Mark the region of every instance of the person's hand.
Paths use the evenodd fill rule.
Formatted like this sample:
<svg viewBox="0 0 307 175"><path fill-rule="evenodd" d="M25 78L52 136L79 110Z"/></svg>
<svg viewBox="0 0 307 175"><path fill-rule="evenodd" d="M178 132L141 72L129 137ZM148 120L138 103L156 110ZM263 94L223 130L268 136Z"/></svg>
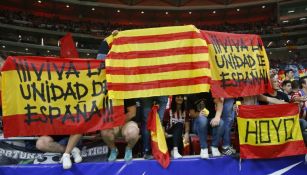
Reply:
<svg viewBox="0 0 307 175"><path fill-rule="evenodd" d="M115 36L120 32L117 30L113 30L112 33L113 36Z"/></svg>
<svg viewBox="0 0 307 175"><path fill-rule="evenodd" d="M190 143L189 142L189 133L185 133L184 136L184 144Z"/></svg>
<svg viewBox="0 0 307 175"><path fill-rule="evenodd" d="M211 121L210 123L212 127L218 126L220 122L220 118L216 117L214 117Z"/></svg>

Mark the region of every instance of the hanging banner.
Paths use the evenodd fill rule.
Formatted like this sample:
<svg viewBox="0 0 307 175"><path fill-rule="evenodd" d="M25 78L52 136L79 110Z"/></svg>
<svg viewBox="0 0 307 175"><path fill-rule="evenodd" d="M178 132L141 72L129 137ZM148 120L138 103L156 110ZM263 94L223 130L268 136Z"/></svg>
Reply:
<svg viewBox="0 0 307 175"><path fill-rule="evenodd" d="M211 75L209 64L208 48L206 43L198 29L191 25L187 26L165 27L121 31L114 37L112 42L108 41L109 45L113 45L106 59L106 67L109 95L111 99L122 99L182 94L187 94L203 92L208 92Z"/></svg>
<svg viewBox="0 0 307 175"><path fill-rule="evenodd" d="M264 158L274 158L295 155L306 154L307 152L302 135L300 127L299 118L299 110L297 104L283 104L279 105L240 105L239 108L238 120L238 124L240 147L240 157L245 159Z"/></svg>
<svg viewBox="0 0 307 175"><path fill-rule="evenodd" d="M49 57L8 57L2 69L2 81L3 115L4 137L21 136L46 135L66 135L80 133L90 132L122 125L125 119L123 105L123 100L113 100L109 99L106 88L105 71L105 61L84 59L60 59Z"/></svg>
<svg viewBox="0 0 307 175"><path fill-rule="evenodd" d="M59 164L61 159L62 155L61 153L45 153L35 150L30 150L23 147L13 145L6 143L4 142L6 141L1 141L0 144L0 165L6 165L29 164ZM93 142L95 143L91 143L83 145L81 149L82 162L90 162L107 161L108 151L108 147L102 142Z"/></svg>
<svg viewBox="0 0 307 175"><path fill-rule="evenodd" d="M258 35L225 33L221 32L205 31L201 31L208 44L210 59L210 66L212 74L211 89L213 97L222 97L229 98L234 97L251 96L266 93L270 89L269 76L269 62L261 39Z"/></svg>

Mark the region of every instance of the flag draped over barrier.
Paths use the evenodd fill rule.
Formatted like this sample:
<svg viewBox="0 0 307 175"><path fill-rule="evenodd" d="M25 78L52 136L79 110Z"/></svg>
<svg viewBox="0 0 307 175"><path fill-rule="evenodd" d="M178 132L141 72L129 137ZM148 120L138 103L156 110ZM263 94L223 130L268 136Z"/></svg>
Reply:
<svg viewBox="0 0 307 175"><path fill-rule="evenodd" d="M240 105L239 108L238 123L240 146L240 157L248 159L257 158L274 158L294 155L305 154L307 153L307 151L303 140L299 122L299 113L297 104L282 104L280 105L263 105L253 106L255 105L248 106Z"/></svg>
<svg viewBox="0 0 307 175"><path fill-rule="evenodd" d="M147 126L148 130L152 131L151 132L152 148L152 153L155 159L160 163L163 168L167 168L168 167L170 163L170 159L168 149L166 142L165 135L162 126L157 110L158 110L158 106L153 106L151 111L149 114L149 116Z"/></svg>
<svg viewBox="0 0 307 175"><path fill-rule="evenodd" d="M210 66L212 74L211 89L213 97L236 97L249 96L261 94L268 92L270 89L269 76L269 62L261 39L259 35L225 33L221 32L205 31L201 31L208 44L210 59Z"/></svg>
<svg viewBox="0 0 307 175"><path fill-rule="evenodd" d="M105 65L104 61L84 59L60 59L49 57L8 57L2 69L2 84L4 137L16 136L47 135L57 135L81 133L89 132L122 125L125 121L123 106L123 100L110 100L107 93L105 75Z"/></svg>
<svg viewBox="0 0 307 175"><path fill-rule="evenodd" d="M145 97L169 95L193 93L205 92L209 91L209 86L211 75L208 58L208 50L206 42L202 37L198 29L191 25L187 26L166 27L120 31L114 38L111 49L106 60L106 71L110 98L121 99Z"/></svg>

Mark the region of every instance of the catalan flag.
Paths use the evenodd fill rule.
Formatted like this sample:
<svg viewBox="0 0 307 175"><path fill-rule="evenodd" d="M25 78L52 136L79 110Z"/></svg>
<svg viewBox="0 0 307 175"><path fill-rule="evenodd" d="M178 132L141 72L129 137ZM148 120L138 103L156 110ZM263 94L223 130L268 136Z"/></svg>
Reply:
<svg viewBox="0 0 307 175"><path fill-rule="evenodd" d="M210 66L212 74L211 89L213 97L222 97L229 98L234 97L251 96L265 93L271 91L269 80L269 62L261 39L258 35L244 34L237 34L220 32L206 31L201 31L208 44L210 59Z"/></svg>
<svg viewBox="0 0 307 175"><path fill-rule="evenodd" d="M20 136L47 135L65 135L90 132L121 125L125 122L123 100L110 100L107 94L105 75L105 65L104 61L89 59L62 59L50 57L39 57L16 56L8 57L3 67L2 72L3 124L5 137Z"/></svg>
<svg viewBox="0 0 307 175"><path fill-rule="evenodd" d="M152 131L151 132L152 148L152 153L155 159L160 163L163 168L167 168L169 166L170 162L170 158L167 145L166 142L165 136L161 123L159 116L157 112L158 108L158 106L154 105L156 106L153 106L151 111L149 114L149 116L147 126L148 130Z"/></svg>
<svg viewBox="0 0 307 175"><path fill-rule="evenodd" d="M239 106L238 123L239 132L240 150L240 157L245 159L268 158L273 158L296 155L306 154L307 152L302 135L299 122L299 110L297 104L281 104L279 105L259 105L255 106L253 105L247 106L241 105Z"/></svg>
<svg viewBox="0 0 307 175"><path fill-rule="evenodd" d="M114 37L112 42L108 41L112 46L106 60L106 69L109 94L111 99L122 99L169 95L205 92L209 91L209 86L211 75L208 57L208 50L206 42L202 37L198 29L191 25L187 26L165 27L121 31Z"/></svg>

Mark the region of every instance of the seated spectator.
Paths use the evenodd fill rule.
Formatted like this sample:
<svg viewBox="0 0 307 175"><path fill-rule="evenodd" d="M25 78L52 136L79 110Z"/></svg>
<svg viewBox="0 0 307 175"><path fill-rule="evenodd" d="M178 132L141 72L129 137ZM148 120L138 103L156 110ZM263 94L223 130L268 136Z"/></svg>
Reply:
<svg viewBox="0 0 307 175"><path fill-rule="evenodd" d="M303 76L305 77L301 77L299 81L300 87L299 94L300 92L301 97L306 98L307 96L307 76ZM307 109L307 105L305 101L304 104L302 108L301 114L303 118L306 118Z"/></svg>
<svg viewBox="0 0 307 175"><path fill-rule="evenodd" d="M113 128L105 130L102 130L101 133L103 140L108 146L110 149L110 154L108 160L109 161L115 161L117 158L118 154L118 150L115 145L115 139L118 137L122 136L124 137L127 144L125 152L124 161L128 161L132 160L133 156L132 155L132 150L134 146L137 142L140 136L139 135L139 129L138 125L134 120L134 119L136 115L136 102L134 99L130 99L124 101L125 108L126 122L123 126Z"/></svg>
<svg viewBox="0 0 307 175"><path fill-rule="evenodd" d="M193 94L188 96L188 106L190 117L194 118L193 125L193 130L199 137L201 150L200 153L200 157L203 159L207 159L209 158L207 141L208 129L211 125L212 131L212 141L211 148L212 156L222 156L218 149L219 144L221 137L222 132L223 134L223 126L224 124L221 118L223 107L223 99L219 98L213 98L210 91L210 93L205 93Z"/></svg>
<svg viewBox="0 0 307 175"><path fill-rule="evenodd" d="M294 71L291 69L287 69L289 70L285 70L285 77L284 81L287 80L292 81L294 77Z"/></svg>
<svg viewBox="0 0 307 175"><path fill-rule="evenodd" d="M292 92L292 90L291 81L289 80L284 80L282 83L282 90L286 95L287 93L289 100L291 97L290 93Z"/></svg>
<svg viewBox="0 0 307 175"><path fill-rule="evenodd" d="M292 83L292 90L293 90L291 94L291 100L289 100L293 103L297 103L298 104L300 113L299 114L300 119L299 120L302 133L305 144L307 143L307 134L306 130L307 128L306 113L304 109L305 107L306 109L306 103L307 99L304 95L303 97L299 91L299 82L296 80L295 79Z"/></svg>
<svg viewBox="0 0 307 175"><path fill-rule="evenodd" d="M173 143L172 155L173 159L182 158L182 155L179 153L178 148L183 145L182 143L182 139L183 131L185 131L184 137L184 141L187 142L189 141L190 121L189 123L188 114L185 107L184 100L184 96L182 95L176 95L172 97L172 99L170 109L166 110L164 116L164 121L166 121L166 132L173 135L173 139L172 137Z"/></svg>
<svg viewBox="0 0 307 175"><path fill-rule="evenodd" d="M72 154L75 163L78 163L82 161L82 158L80 154L82 152L76 147L75 146L79 140L71 147L70 145L73 145L69 141L70 138L67 136L42 136L40 137L39 137L36 143L36 148L41 151L45 152L64 153L61 161L63 162L63 168L65 169L69 169L71 166L70 153ZM66 149L68 148L69 150ZM67 144L67 148L66 146Z"/></svg>
<svg viewBox="0 0 307 175"><path fill-rule="evenodd" d="M287 95L288 94L284 94L286 93L280 91L279 84L277 76L272 75L271 78L271 82L273 91L269 93L264 94L264 96L273 98L289 103L289 99ZM270 104L269 102L265 102L261 101L260 104ZM274 104L276 104L275 102Z"/></svg>

